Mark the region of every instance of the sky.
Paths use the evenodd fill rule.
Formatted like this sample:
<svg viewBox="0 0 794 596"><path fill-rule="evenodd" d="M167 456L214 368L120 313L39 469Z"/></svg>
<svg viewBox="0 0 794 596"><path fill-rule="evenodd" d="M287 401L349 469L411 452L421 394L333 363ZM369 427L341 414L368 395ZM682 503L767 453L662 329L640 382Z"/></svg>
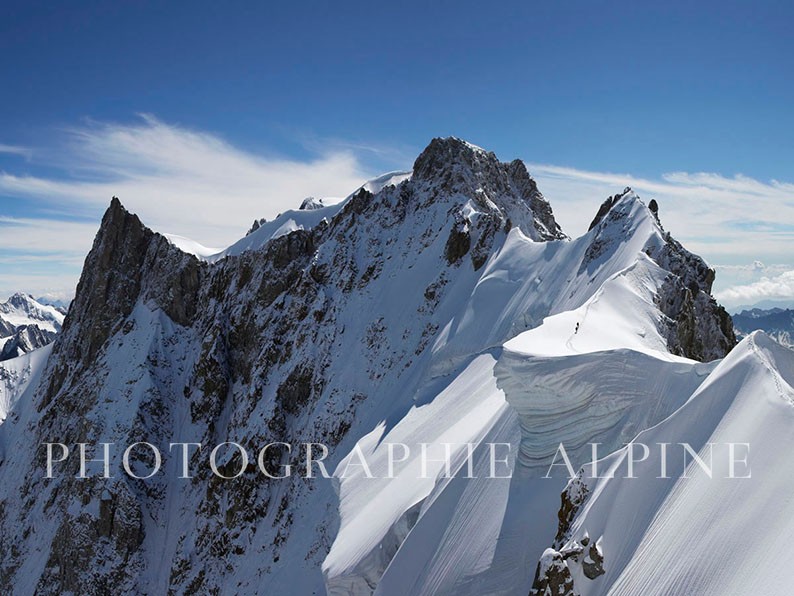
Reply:
<svg viewBox="0 0 794 596"><path fill-rule="evenodd" d="M790 2L488 2L168 2L60 3L0 1L0 298L14 291L69 298L104 210L114 194L154 230L186 236L208 246L224 247L245 233L252 220L296 207L307 196L343 197L367 179L389 170L406 169L432 137L456 135L495 152L502 160L524 159L568 235L581 235L605 197L631 185L644 199L657 198L664 226L717 269L716 296L729 307L773 299L794 299L794 37L790 33L794 10Z"/></svg>

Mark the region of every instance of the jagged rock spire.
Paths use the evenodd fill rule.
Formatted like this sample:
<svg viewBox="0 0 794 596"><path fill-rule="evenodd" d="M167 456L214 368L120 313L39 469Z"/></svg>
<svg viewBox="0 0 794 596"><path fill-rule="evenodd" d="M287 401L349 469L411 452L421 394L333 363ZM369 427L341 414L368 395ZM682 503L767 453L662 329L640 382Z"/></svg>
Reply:
<svg viewBox="0 0 794 596"><path fill-rule="evenodd" d="M413 171L413 181L450 195L459 194L476 198L483 197L499 208L513 224L519 226L525 234L536 240L545 241L567 238L555 219L550 205L543 196L521 160L516 159L508 163L500 162L495 154L455 137L433 139L415 161Z"/></svg>

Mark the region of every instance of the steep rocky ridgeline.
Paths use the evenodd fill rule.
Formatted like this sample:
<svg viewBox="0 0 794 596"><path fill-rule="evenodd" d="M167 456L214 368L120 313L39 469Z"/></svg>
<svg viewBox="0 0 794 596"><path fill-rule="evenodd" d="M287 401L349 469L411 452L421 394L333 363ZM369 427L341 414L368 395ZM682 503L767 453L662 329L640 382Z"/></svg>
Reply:
<svg viewBox="0 0 794 596"><path fill-rule="evenodd" d="M113 480L76 479L76 459L70 459L58 482L43 480L42 441L130 444L147 440L168 454L168 442L178 440L213 444L227 440L255 446L277 441L351 446L350 429L365 417L370 403L389 399L414 378L442 324L454 314L450 291L470 292L481 266L514 226L538 241L563 237L548 206L521 163L502 164L492 155L456 139L435 139L417 160L411 180L373 195L363 188L329 221L273 239L262 248L210 265L182 252L144 225L114 197L89 255L74 300L34 400L35 410L16 426L29 437L14 463L33 463L38 473L20 474L4 494L1 523L11 548L3 549L1 584L27 582L41 593L103 593L110 589L163 592L168 589L209 592L224 586L249 585L280 572L293 574L296 560L317 571L334 535L331 488L298 478L267 482L251 464L240 479L223 483L212 477L206 465L197 466L194 480L176 483L172 477L142 482L118 474ZM133 464L148 469L152 454L142 449ZM271 466L299 461L299 454L274 456ZM299 522L308 510L329 524ZM49 555L32 561L30 553L39 547Z"/></svg>
<svg viewBox="0 0 794 596"><path fill-rule="evenodd" d="M191 452L192 479L180 478L180 461L168 455L171 441L213 445L231 440L255 449L276 440L297 446L293 452L271 450L266 466L273 471L302 466L301 442L323 443L331 449L327 467L331 471L363 435L380 425L393 426L414 406L415 391L436 375L504 342L557 309L582 306L605 280L632 261L608 262L615 245L625 245L623 204L645 217L637 201L613 201L583 241L569 242L522 162L502 163L492 154L456 138L434 139L416 161L411 178L373 193L363 187L319 224L273 237L257 249L208 262L185 253L146 227L114 197L87 258L75 297L39 383L0 428L0 585L38 594L177 593L312 593L324 589L321 567L339 528L338 498L333 482L301 478L300 474L271 481L258 472L254 457L244 469L235 451L221 451L219 469L235 480L220 480L208 469L206 452ZM647 251L671 276L659 299L672 350L701 360L723 356L734 340L709 292L714 273L668 236ZM59 465L55 479L45 479L42 442L115 444L111 479L100 479L101 466L92 463L92 478L80 479L76 456ZM166 457L163 472L144 482L121 473L121 449L142 440L156 445ZM549 274L502 266L513 250L548 260ZM479 313L483 299L497 321L486 335L471 326L472 312ZM132 452L131 467L143 476L154 466L152 453L144 448ZM554 255L574 255L560 282L553 277ZM508 284L509 291L488 294L489 283Z"/></svg>
<svg viewBox="0 0 794 596"><path fill-rule="evenodd" d="M661 227L658 204L652 199L648 209L656 221L662 240L650 243L644 250L659 266L670 274L657 294L657 305L666 318L664 331L670 352L697 360L708 361L723 357L737 343L730 316L724 308L718 304L711 294L715 273L702 258L688 251ZM610 244L618 242L625 234L624 224L630 213L623 199L636 196L629 187L624 192L608 198L601 206L589 229L594 236L583 264L589 264L601 256L610 254Z"/></svg>

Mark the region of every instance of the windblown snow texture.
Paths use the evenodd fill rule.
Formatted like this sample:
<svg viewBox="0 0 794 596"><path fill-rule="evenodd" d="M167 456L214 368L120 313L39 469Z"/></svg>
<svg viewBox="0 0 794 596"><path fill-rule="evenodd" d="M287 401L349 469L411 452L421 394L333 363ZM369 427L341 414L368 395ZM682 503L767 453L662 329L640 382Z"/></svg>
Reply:
<svg viewBox="0 0 794 596"><path fill-rule="evenodd" d="M0 587L15 594L198 593L281 594L528 594L534 582L567 572L562 585L583 593L605 593L614 585L629 594L657 560L675 570L677 585L717 594L700 573L707 547L673 561L651 540L657 559L644 559L639 549L658 509L617 483L606 485L625 507L598 498L599 486L583 478L580 493L573 494L564 473L542 478L559 442L565 441L578 468L589 457L587 442L599 442L604 457L647 429L669 428L669 436L704 440L736 402L750 420L753 399L776 399L774 392L758 394L746 380L760 374L785 393L790 363L754 336L751 356L724 357L736 343L729 318L709 295L714 272L662 230L659 215L628 189L608 200L588 233L572 241L559 229L550 206L521 162L500 163L495 155L456 138L434 139L408 172L391 173L363 186L337 205L313 202L256 227L223 252L150 231L115 198L105 214L61 332L53 346L10 361L0 369L5 420L0 429ZM203 452L191 458L193 479L180 479L179 460L166 457L163 473L147 481L132 480L113 459L114 478L75 479L77 459L69 458L55 479L44 479L43 441L128 444L147 440L168 455L168 442L239 443L256 447L274 441L327 443L333 478L267 480L251 465L238 480L221 481L211 475ZM443 443L474 445L473 478L444 478L440 461L419 475L420 443L438 455ZM663 510L672 539L695 511L713 521L721 506L718 485L703 484L693 498ZM711 523L722 553L747 551L748 534L736 535L737 525ZM412 452L392 479L385 477L388 442L408 444ZM502 473L513 478L486 479L490 443L504 443ZM273 452L269 467L303 462L297 452ZM366 454L374 479L350 464L356 445ZM148 451L133 452L132 467L143 474L152 464ZM755 555L741 567L747 586L759 572ZM710 408L708 387L719 385L725 407ZM706 426L693 424L685 408L708 413ZM737 503L731 515L742 528L750 523ZM219 462L224 470L236 470L240 463L226 454ZM563 489L575 502L558 517ZM784 531L762 526L782 544ZM791 405L780 399L768 406L783 411ZM457 446L452 456L460 467L464 454Z"/></svg>

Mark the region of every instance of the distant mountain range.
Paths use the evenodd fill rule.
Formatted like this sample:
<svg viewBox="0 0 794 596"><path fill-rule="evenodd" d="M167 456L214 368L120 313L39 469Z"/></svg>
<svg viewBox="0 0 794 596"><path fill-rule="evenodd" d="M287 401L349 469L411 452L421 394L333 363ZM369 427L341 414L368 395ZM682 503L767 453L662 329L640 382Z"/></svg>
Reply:
<svg viewBox="0 0 794 596"><path fill-rule="evenodd" d="M781 344L790 348L794 348L794 309L773 308L769 309L754 308L737 313L732 316L737 336L742 337L748 335L754 331L761 330Z"/></svg>
<svg viewBox="0 0 794 596"><path fill-rule="evenodd" d="M28 295L21 293L15 293L6 302L0 303L0 361L11 359L46 345L52 341L62 326L66 311L63 307L45 304Z"/></svg>

